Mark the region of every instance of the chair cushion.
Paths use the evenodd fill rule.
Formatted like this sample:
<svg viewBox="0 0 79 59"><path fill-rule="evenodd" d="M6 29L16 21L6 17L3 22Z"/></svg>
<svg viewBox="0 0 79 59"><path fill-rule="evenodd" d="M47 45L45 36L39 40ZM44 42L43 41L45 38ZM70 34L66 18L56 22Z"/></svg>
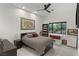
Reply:
<svg viewBox="0 0 79 59"><path fill-rule="evenodd" d="M57 35L50 35L51 38L55 39L60 40L61 37Z"/></svg>

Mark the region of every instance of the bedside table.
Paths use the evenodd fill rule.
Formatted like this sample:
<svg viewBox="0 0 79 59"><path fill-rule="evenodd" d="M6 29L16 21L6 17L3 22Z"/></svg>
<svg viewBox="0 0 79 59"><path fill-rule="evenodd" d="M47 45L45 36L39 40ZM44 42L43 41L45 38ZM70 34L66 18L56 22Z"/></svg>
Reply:
<svg viewBox="0 0 79 59"><path fill-rule="evenodd" d="M22 41L18 39L19 40L14 40L14 44L17 48L18 49L22 47Z"/></svg>

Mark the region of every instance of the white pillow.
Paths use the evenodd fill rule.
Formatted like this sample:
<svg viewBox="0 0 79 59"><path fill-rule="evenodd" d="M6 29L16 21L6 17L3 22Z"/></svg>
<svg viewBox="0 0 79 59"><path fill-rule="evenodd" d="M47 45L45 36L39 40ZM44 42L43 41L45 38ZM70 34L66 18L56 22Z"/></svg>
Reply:
<svg viewBox="0 0 79 59"><path fill-rule="evenodd" d="M32 38L34 36L31 34L27 34L28 39L29 38Z"/></svg>

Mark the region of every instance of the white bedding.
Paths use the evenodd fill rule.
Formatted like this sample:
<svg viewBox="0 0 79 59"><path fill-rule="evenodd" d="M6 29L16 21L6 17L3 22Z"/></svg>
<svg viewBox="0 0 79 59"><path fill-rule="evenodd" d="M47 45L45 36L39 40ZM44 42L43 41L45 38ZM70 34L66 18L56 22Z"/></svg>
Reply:
<svg viewBox="0 0 79 59"><path fill-rule="evenodd" d="M42 53L43 53L47 45L51 43L53 40L49 37L45 37L41 36L37 37L28 38L26 34L22 39L22 42L27 45L35 49L37 52Z"/></svg>

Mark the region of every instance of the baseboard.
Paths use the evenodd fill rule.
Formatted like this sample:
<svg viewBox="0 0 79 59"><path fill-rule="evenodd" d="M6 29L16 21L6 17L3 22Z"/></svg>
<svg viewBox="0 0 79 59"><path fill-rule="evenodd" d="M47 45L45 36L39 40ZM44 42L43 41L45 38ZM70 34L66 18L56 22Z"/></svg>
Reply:
<svg viewBox="0 0 79 59"><path fill-rule="evenodd" d="M67 45L65 46L77 49L76 47L72 47L72 46Z"/></svg>

